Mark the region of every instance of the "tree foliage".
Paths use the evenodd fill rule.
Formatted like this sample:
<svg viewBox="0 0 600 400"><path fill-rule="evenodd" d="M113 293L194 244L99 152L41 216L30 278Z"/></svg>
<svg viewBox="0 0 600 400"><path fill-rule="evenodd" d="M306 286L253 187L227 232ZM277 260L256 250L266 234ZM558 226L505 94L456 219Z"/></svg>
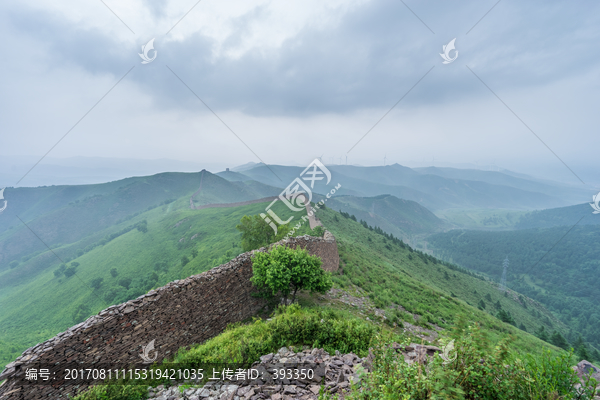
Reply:
<svg viewBox="0 0 600 400"><path fill-rule="evenodd" d="M279 292L286 301L291 292L293 303L298 290L307 290L311 292L326 293L332 286L331 274L325 272L321 267L322 263L319 257L309 255L305 249L293 249L283 246L276 246L269 252L256 253L253 257L253 273L252 282L259 290L261 295L268 298L274 298Z"/></svg>
<svg viewBox="0 0 600 400"><path fill-rule="evenodd" d="M572 223L568 227L562 226L511 231L493 232L461 230L455 230L430 236L427 240L438 256L449 259L469 269L487 274L498 281L503 271L501 261L507 254L511 254L511 265L507 272L508 286L513 290L541 303L559 319L583 337L592 346L600 349L600 340L597 334L600 330L600 308L596 306L600 301L600 247L598 243L600 229L598 225L579 225L570 230ZM523 307L531 309L527 302L519 298ZM543 225L550 220L536 220ZM560 246L551 247L560 240Z"/></svg>
<svg viewBox="0 0 600 400"><path fill-rule="evenodd" d="M83 321L89 316L91 312L89 306L85 304L80 304L75 310L72 315L73 320L76 324Z"/></svg>
<svg viewBox="0 0 600 400"><path fill-rule="evenodd" d="M91 282L91 287L95 289L99 289L101 286L104 280L104 278L98 277L99 278L94 278Z"/></svg>
<svg viewBox="0 0 600 400"><path fill-rule="evenodd" d="M288 233L290 229L288 225L281 225L277 227L277 235L269 224L268 224L258 215L251 216L245 215L236 227L242 234L241 246L244 251L251 251L263 247L280 240Z"/></svg>
<svg viewBox="0 0 600 400"><path fill-rule="evenodd" d="M569 350L569 344L565 338L557 331L554 331L550 338L550 342L554 345L558 347L562 348L565 350Z"/></svg>

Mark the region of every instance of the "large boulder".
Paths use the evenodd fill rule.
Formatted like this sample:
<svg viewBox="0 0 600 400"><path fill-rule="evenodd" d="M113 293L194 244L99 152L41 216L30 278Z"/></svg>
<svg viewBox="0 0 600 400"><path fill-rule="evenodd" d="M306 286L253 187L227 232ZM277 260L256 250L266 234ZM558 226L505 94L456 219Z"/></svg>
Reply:
<svg viewBox="0 0 600 400"><path fill-rule="evenodd" d="M594 378L600 383L600 368L585 360L581 360L577 365L573 367L579 378L586 379L590 374Z"/></svg>

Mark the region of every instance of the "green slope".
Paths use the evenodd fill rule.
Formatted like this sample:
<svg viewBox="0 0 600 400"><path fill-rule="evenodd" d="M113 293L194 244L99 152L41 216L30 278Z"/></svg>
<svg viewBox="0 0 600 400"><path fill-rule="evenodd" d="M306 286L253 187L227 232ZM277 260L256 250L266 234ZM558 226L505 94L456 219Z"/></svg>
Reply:
<svg viewBox="0 0 600 400"><path fill-rule="evenodd" d="M572 206L535 211L530 212L522 216L515 225L515 229L546 228L560 226L572 226L576 223L579 225L600 225L600 215L592 215L593 208L587 203Z"/></svg>
<svg viewBox="0 0 600 400"><path fill-rule="evenodd" d="M260 203L242 207L189 210L189 196L184 196L176 201L156 207L93 233L77 242L54 246L54 253L46 250L14 268L2 272L0 283L14 278L9 275L36 265L44 266L28 277L0 288L0 364L8 363L28 347L49 338L102 309L138 296L153 288L209 269L227 261L240 253L240 233L234 228L244 214L260 214L268 203ZM497 312L491 306L483 312L474 307L488 294L528 330L533 330L545 323L548 330L563 329L542 307L530 301L526 309L518 296L500 297L492 284L392 241L327 208L318 215L338 238L344 274L334 277L339 286L357 285L370 293L376 304L384 309L393 303L400 305L410 312L424 316L420 324L435 324L448 329L457 316L461 315L480 321L497 337L506 333L516 335L519 348L540 347L536 339L490 316L486 311ZM78 263L75 276L54 275L61 262L54 254L69 256L69 264ZM289 209L278 202L274 211L284 219L291 215ZM92 288L93 281L103 279L98 288ZM306 224L299 233L308 232ZM118 276L110 274L114 267ZM215 183L223 179L214 176Z"/></svg>
<svg viewBox="0 0 600 400"><path fill-rule="evenodd" d="M495 340L509 333L515 337L514 346L522 352L538 351L543 347L554 347L521 330L500 321L489 313L496 314L498 310L492 304L498 302L503 310L510 312L517 325L523 324L530 333L543 325L546 330L566 331L566 327L540 304L511 291L509 296L500 295L494 283L448 264L443 263L433 257L400 245L382 235L368 229L362 225L331 210L327 209L319 212L319 217L338 239L343 274L334 276L334 281L341 287L355 285L367 291L378 306L387 310L393 304L401 306L409 312L423 316L425 321L447 329L461 316L468 320L480 322ZM483 311L476 308L480 300L489 303ZM493 299L490 303L486 298L487 294Z"/></svg>
<svg viewBox="0 0 600 400"><path fill-rule="evenodd" d="M79 263L75 275L68 277L63 274L57 277L54 273L62 262L51 252L47 250L18 267L15 271L43 260L44 268L28 279L0 287L0 343L7 343L0 348L0 364L8 363L28 347L51 337L89 316L113 304L117 304L136 297L155 287L159 287L171 281L202 272L226 262L241 253L240 234L235 228L243 215L263 213L267 203L259 203L243 207L190 210L187 206L190 200L186 197L171 203L155 208L111 227L110 232L119 229L126 232L113 239L95 246L82 247L88 240L54 248L55 254L76 254L70 263ZM277 214L287 218L291 212L282 204L277 204L274 209ZM0 275L0 282L6 282L13 270L9 270ZM100 288L92 289L93 280L103 278ZM101 242L106 240L104 231L94 234ZM307 223L298 233L303 234L309 230ZM114 278L109 271L115 267L118 275ZM85 248L80 256L75 253Z"/></svg>
<svg viewBox="0 0 600 400"><path fill-rule="evenodd" d="M600 315L598 305L600 301L600 248L597 243L600 238L600 227L596 225L570 226L502 232L490 232L457 230L433 235L428 238L429 244L435 249L435 253L472 270L484 273L498 281L503 269L501 264L507 255L510 262L507 278L508 286L542 303L572 330L569 339L574 340L579 332L596 347L600 347L600 340L598 336L600 329ZM588 218L596 217L590 214Z"/></svg>
<svg viewBox="0 0 600 400"><path fill-rule="evenodd" d="M9 192L11 200L8 214L2 213L2 221L11 221L15 225L0 235L0 271L8 269L10 263L46 250L45 245L33 235L32 231L49 246L53 247L76 242L88 236L109 228L132 215L183 197L189 198L200 186L202 172L197 173L166 173L145 177L131 178L107 184L57 187L51 191L45 188L14 189L14 197L20 196L24 193L42 203L48 203L40 210L34 212L22 210L20 205L13 206L13 191ZM226 203L256 199L278 194L279 190L257 182L231 182L205 171L203 191L195 198L195 204ZM28 226L27 228L16 216L17 214ZM72 255L60 255L67 258ZM29 269L28 274L35 272Z"/></svg>
<svg viewBox="0 0 600 400"><path fill-rule="evenodd" d="M426 208L413 201L401 199L390 195L381 195L373 197L338 196L328 200L327 205L331 208L355 215L357 219L366 221L369 225L378 226L387 232L402 238L416 234L429 233L438 231L450 226L437 217Z"/></svg>

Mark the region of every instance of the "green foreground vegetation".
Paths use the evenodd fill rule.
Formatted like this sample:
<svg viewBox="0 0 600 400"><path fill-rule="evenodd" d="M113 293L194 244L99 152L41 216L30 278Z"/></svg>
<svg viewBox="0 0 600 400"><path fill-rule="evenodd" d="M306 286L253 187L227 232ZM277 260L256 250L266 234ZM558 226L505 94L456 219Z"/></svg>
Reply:
<svg viewBox="0 0 600 400"><path fill-rule="evenodd" d="M61 259L46 251L22 263L15 271L37 263L44 264L44 269L23 278L18 285L0 288L0 299L3 305L0 309L0 368L12 361L29 347L50 338L109 306L127 301L169 282L203 272L222 264L244 252L240 244L240 232L235 228L245 214L257 214L265 210L265 203L233 208L213 208L191 211L186 197L127 218L110 228L71 244L57 246L52 249ZM277 214L287 218L292 211L280 204L275 207ZM299 235L309 233L310 229L306 223L299 231Z"/></svg>
<svg viewBox="0 0 600 400"><path fill-rule="evenodd" d="M363 377L362 389L356 386L351 398L378 399L421 399L440 398L471 399L504 399L591 398L592 390L576 396L574 386L578 381L571 367L577 360L571 354L545 342L526 332L527 328L564 329L542 306L513 292L506 296L499 294L493 283L480 276L412 249L400 240L358 221L351 215L323 208L318 217L337 238L342 268L332 276L335 288L345 290L361 288L388 317L382 320L373 314L364 315L360 310L332 303L326 304L313 297L304 297L299 305L279 308L270 320L256 319L252 322L235 324L220 335L204 343L180 350L170 362L192 365L222 362L237 362L248 366L262 355L277 351L282 346L324 347L328 352L354 352L363 358L372 346L378 357L371 375ZM438 327L443 330L440 344L452 339L456 341L457 359L446 366L438 358L427 369L397 361L386 345L392 342L407 344L416 340L410 331L402 329L404 321L432 330ZM112 399L143 399L147 388L131 382L122 382L118 385L98 386L80 396L79 400ZM511 323L501 321L477 305L479 300L490 301L510 317ZM517 323L525 329L515 328Z"/></svg>
<svg viewBox="0 0 600 400"><path fill-rule="evenodd" d="M192 368L212 364L234 364L247 368L262 355L276 352L283 346L297 348L304 347L323 348L331 354L352 352L366 358L369 348L374 348L373 372L361 377L362 381L353 387L348 399L547 399L551 398L574 399L592 399L595 393L593 380L585 383L583 391L576 391L575 385L580 382L571 367L571 358L569 353L555 354L548 350L537 356L529 355L522 356L510 348L511 338L506 338L497 343L492 343L478 324L460 320L450 335L456 342L456 358L445 366L441 358L435 356L426 369L417 363L409 365L389 347L393 343L410 344L411 338L394 332L390 328L360 319L347 312L324 307L303 308L295 304L286 307L281 305L270 320L255 319L247 324L232 324L220 335L190 349L179 351L172 360L154 366L155 369L168 368L174 363ZM77 400L141 400L146 398L148 380L140 381L125 381L94 387L76 397ZM169 384L168 380L155 380L150 385ZM322 395L323 400L334 397Z"/></svg>

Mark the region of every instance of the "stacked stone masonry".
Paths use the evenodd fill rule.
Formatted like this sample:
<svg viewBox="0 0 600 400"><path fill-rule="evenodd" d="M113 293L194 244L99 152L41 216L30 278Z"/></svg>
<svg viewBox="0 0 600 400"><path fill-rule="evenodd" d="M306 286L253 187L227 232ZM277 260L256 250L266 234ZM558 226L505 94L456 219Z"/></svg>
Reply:
<svg viewBox="0 0 600 400"><path fill-rule="evenodd" d="M253 296L254 289L250 281L252 274L251 252L242 254L229 262L203 273L170 283L128 302L110 307L50 339L27 350L0 374L0 381L7 379L0 388L0 399L19 399L66 398L66 392L50 386L33 385L26 388L17 386L13 377L23 364L34 362L51 364L76 362L88 365L114 363L139 363L142 347L154 340L159 362L175 353L179 348L206 341L222 332L228 324L244 320L256 314L266 305L265 300ZM286 239L278 243L294 248L298 247L307 249L310 254L321 257L325 271L337 271L339 264L337 245L333 236L327 231L323 238L304 236ZM264 252L266 248L254 250Z"/></svg>

